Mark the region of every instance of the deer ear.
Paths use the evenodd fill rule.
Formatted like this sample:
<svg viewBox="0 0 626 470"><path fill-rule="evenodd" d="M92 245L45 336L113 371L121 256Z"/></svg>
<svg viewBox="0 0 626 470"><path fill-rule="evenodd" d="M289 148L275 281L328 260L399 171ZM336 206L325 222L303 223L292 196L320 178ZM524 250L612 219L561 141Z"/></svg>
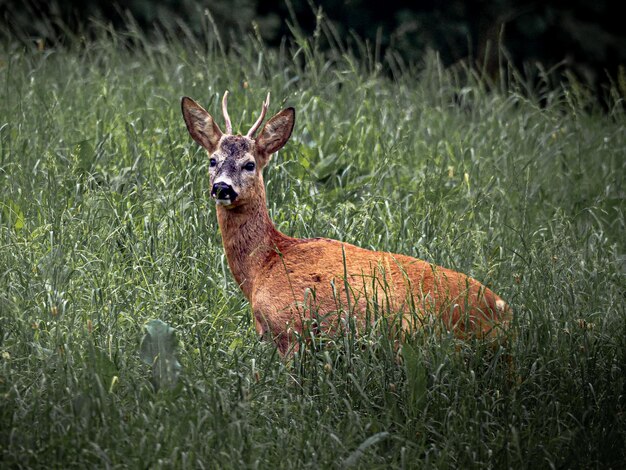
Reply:
<svg viewBox="0 0 626 470"><path fill-rule="evenodd" d="M256 139L256 144L263 154L268 156L282 148L291 136L295 121L295 109L290 107L283 110L271 118L264 126L260 134Z"/></svg>
<svg viewBox="0 0 626 470"><path fill-rule="evenodd" d="M212 154L215 150L221 137L222 133L219 127L209 113L193 100L187 97L183 97L181 103L182 113L188 130L193 139Z"/></svg>

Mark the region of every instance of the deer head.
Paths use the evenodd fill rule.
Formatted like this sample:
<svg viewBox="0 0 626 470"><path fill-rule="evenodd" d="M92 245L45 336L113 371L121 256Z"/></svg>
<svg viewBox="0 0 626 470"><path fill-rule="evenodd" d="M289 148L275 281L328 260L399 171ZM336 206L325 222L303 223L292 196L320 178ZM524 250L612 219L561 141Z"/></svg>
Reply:
<svg viewBox="0 0 626 470"><path fill-rule="evenodd" d="M295 110L291 107L284 109L271 118L264 126L258 136L254 137L256 132L262 123L269 105L269 92L263 105L261 115L245 136L232 134L232 127L227 108L228 91L225 91L222 101L222 109L225 121L226 132L223 133L211 115L192 99L183 96L181 104L182 111L187 128L192 138L208 152L210 160L209 170L210 174L211 195L219 206L229 209L243 206L259 195L264 195L262 170L267 164L272 154L284 146L291 135L295 120Z"/></svg>

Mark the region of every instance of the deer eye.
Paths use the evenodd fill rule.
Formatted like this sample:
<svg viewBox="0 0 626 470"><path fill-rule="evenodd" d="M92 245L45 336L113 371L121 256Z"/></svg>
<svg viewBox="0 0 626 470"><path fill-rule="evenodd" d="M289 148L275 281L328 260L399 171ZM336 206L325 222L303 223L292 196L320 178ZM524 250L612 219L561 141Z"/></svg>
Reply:
<svg viewBox="0 0 626 470"><path fill-rule="evenodd" d="M254 171L255 167L255 163L250 161L251 162L247 162L242 168L248 171Z"/></svg>
<svg viewBox="0 0 626 470"><path fill-rule="evenodd" d="M210 167L215 167L217 163L215 158L210 158Z"/></svg>

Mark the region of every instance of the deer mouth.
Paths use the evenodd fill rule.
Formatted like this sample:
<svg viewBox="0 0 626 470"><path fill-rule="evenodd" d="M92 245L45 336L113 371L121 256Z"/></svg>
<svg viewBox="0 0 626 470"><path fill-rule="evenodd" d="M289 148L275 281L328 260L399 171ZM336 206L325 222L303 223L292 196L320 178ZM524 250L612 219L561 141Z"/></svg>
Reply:
<svg viewBox="0 0 626 470"><path fill-rule="evenodd" d="M241 206L242 205L242 201L238 198L237 199L213 197L214 200L216 205L220 207L228 210L232 210L237 208Z"/></svg>
<svg viewBox="0 0 626 470"><path fill-rule="evenodd" d="M231 206L232 206L232 201L228 198L223 199L221 198L214 198L215 201L217 205L226 207Z"/></svg>

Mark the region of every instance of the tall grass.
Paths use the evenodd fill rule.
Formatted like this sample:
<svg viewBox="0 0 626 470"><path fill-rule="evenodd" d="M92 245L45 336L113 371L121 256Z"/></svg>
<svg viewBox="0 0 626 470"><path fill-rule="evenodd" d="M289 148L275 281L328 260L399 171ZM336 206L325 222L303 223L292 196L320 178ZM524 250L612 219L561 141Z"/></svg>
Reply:
<svg viewBox="0 0 626 470"><path fill-rule="evenodd" d="M165 467L196 468L409 467L466 468L622 467L626 457L626 312L624 298L626 118L617 91L607 113L600 113L577 83L561 84L539 70L534 78L508 68L495 83L468 68L445 70L431 54L418 66L406 66L389 54L385 60L394 77L385 76L367 45L350 53L324 21L313 38L297 31L279 50L269 50L253 37L240 39L227 53L208 22L204 40L168 32L150 40L132 28L122 35L99 25L93 38L71 38L63 45L39 48L15 37L3 37L0 56L0 464L4 467ZM272 112L291 104L297 111L295 135L266 169L269 211L279 229L293 236L330 236L373 249L406 253L473 275L510 301L516 314L511 337L502 349L418 333L401 349L375 331L359 339L347 336L333 347L311 347L284 363L271 344L257 342L248 306L229 274L208 190L207 158L187 136L178 106L181 95L192 96L219 117L218 97L228 88L234 129L250 127L268 90L273 94ZM153 388L151 368L142 362L140 348L146 322L158 318L177 330L180 377L176 387ZM331 51L322 52L317 41L330 41Z"/></svg>

